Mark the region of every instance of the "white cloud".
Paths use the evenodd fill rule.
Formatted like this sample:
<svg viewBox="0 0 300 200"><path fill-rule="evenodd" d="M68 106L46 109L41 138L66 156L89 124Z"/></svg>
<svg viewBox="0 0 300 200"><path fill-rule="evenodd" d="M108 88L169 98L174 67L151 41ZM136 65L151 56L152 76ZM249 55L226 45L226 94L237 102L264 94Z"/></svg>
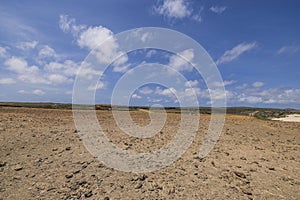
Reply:
<svg viewBox="0 0 300 200"><path fill-rule="evenodd" d="M264 90L260 89L262 88L257 88L253 89L254 88L250 89L244 90L241 92L243 93L235 94L235 101L240 102L252 104L259 104L257 103L264 104L280 104L284 105L295 104L299 105L300 93L300 89L296 89L276 88L272 88Z"/></svg>
<svg viewBox="0 0 300 200"><path fill-rule="evenodd" d="M294 54L298 52L300 52L300 46L298 45L291 45L287 46L284 46L280 48L277 52L277 54L290 54L290 55Z"/></svg>
<svg viewBox="0 0 300 200"><path fill-rule="evenodd" d="M186 88L184 91L179 94L181 97L181 98L185 98L194 97L196 94L196 96L200 96L204 94L200 89L201 88Z"/></svg>
<svg viewBox="0 0 300 200"><path fill-rule="evenodd" d="M25 82L35 84L57 84L70 83L74 80L70 78L70 77L76 74L77 70L78 67L76 66L74 62L68 60L63 63L60 63L52 62L46 65L45 64L44 70L40 70L39 67L33 65L31 66L28 65L27 61L22 58L16 57L12 57L8 59L4 62L4 63L8 70L9 70L17 74L17 78L22 81Z"/></svg>
<svg viewBox="0 0 300 200"><path fill-rule="evenodd" d="M191 17L191 18L196 21L198 22L202 22L203 20L201 16L202 15L196 14Z"/></svg>
<svg viewBox="0 0 300 200"><path fill-rule="evenodd" d="M96 26L98 27L90 27L86 30L83 31L80 35L77 41L78 45L83 48L84 47L86 47L90 49L91 50L95 48L109 38L113 36L113 34L110 30L106 28L101 26ZM116 45L113 40L112 42L112 46L113 45L117 46ZM115 46L114 48L116 48Z"/></svg>
<svg viewBox="0 0 300 200"><path fill-rule="evenodd" d="M3 84L15 84L16 82L14 79L10 78L0 78L0 85Z"/></svg>
<svg viewBox="0 0 300 200"><path fill-rule="evenodd" d="M194 81L187 81L185 84L186 87L195 87L200 83L196 80L192 80Z"/></svg>
<svg viewBox="0 0 300 200"><path fill-rule="evenodd" d="M84 25L78 25L76 24L76 20L74 18L70 18L66 15L60 15L59 24L60 29L64 32L67 33L67 32L71 32L74 37L79 34L82 30L86 29L86 26Z"/></svg>
<svg viewBox="0 0 300 200"><path fill-rule="evenodd" d="M29 42L23 42L19 43L16 47L19 49L26 51L27 50L33 49L37 46L38 42L36 41L29 41L31 42L27 41Z"/></svg>
<svg viewBox="0 0 300 200"><path fill-rule="evenodd" d="M142 97L136 94L133 94L132 97L134 99L141 99Z"/></svg>
<svg viewBox="0 0 300 200"><path fill-rule="evenodd" d="M155 91L155 93L161 95L170 97L174 97L175 94L176 96L176 91L177 93L176 89L171 87L171 88L162 89L158 87L157 87Z"/></svg>
<svg viewBox="0 0 300 200"><path fill-rule="evenodd" d="M105 88L105 84L104 83L99 81L97 84L91 85L88 87L88 91L92 91L96 90L103 89Z"/></svg>
<svg viewBox="0 0 300 200"><path fill-rule="evenodd" d="M46 46L43 46L42 50L41 48L38 54L39 57L42 58L48 58L46 57L51 58L56 58L58 56L55 51L55 50L48 46L48 45L44 45Z"/></svg>
<svg viewBox="0 0 300 200"><path fill-rule="evenodd" d="M242 54L256 47L256 42L252 42L250 43L243 43L239 44L230 50L225 51L225 52L216 62L216 64L220 64L224 63L229 62L237 58Z"/></svg>
<svg viewBox="0 0 300 200"><path fill-rule="evenodd" d="M42 90L38 89L34 90L33 89L32 94L34 94L40 96L44 95L46 93Z"/></svg>
<svg viewBox="0 0 300 200"><path fill-rule="evenodd" d="M227 7L223 6L213 6L209 8L211 9L210 10L215 13L220 14L221 14L225 11Z"/></svg>
<svg viewBox="0 0 300 200"><path fill-rule="evenodd" d="M209 98L211 98L213 100L220 100L228 98L232 96L232 93L230 91L226 90L225 91L221 89L208 89L209 94Z"/></svg>
<svg viewBox="0 0 300 200"><path fill-rule="evenodd" d="M254 82L252 85L253 87L258 88L263 86L265 84L262 82Z"/></svg>
<svg viewBox="0 0 300 200"><path fill-rule="evenodd" d="M245 83L244 84L237 86L236 89L240 90L244 89L249 85Z"/></svg>
<svg viewBox="0 0 300 200"><path fill-rule="evenodd" d="M212 84L216 87L222 87L234 84L235 83L237 82L234 80L226 81L228 80L226 80L222 82L215 82Z"/></svg>
<svg viewBox="0 0 300 200"><path fill-rule="evenodd" d="M19 90L18 93L22 94L26 94L28 93L24 90Z"/></svg>
<svg viewBox="0 0 300 200"><path fill-rule="evenodd" d="M193 67L190 63L191 63L194 57L194 53L193 49L188 49L181 52L180 52L176 55L172 55L169 60L168 66L169 66L176 70L177 71L182 71L186 70L190 71L194 68Z"/></svg>
<svg viewBox="0 0 300 200"><path fill-rule="evenodd" d="M6 57L7 53L6 48L2 47L0 47L0 57Z"/></svg>
<svg viewBox="0 0 300 200"><path fill-rule="evenodd" d="M118 66L118 65L113 68L114 73L115 72L119 72L122 73L128 71L130 64L126 64L128 65Z"/></svg>
<svg viewBox="0 0 300 200"><path fill-rule="evenodd" d="M148 51L147 50L146 57L149 58L150 58L157 53L157 51L153 49L152 49Z"/></svg>
<svg viewBox="0 0 300 200"><path fill-rule="evenodd" d="M151 38L151 34L148 32L144 33L143 33L141 37L141 41L144 42L149 39Z"/></svg>
<svg viewBox="0 0 300 200"><path fill-rule="evenodd" d="M146 86L146 87L141 88L139 91L139 93L147 95L153 93L154 91L150 88Z"/></svg>
<svg viewBox="0 0 300 200"><path fill-rule="evenodd" d="M177 18L181 19L187 17L188 17L191 15L192 11L193 10L189 9L189 5L187 1L183 0L164 0L162 4L156 7L154 7L154 11L159 14L169 18Z"/></svg>
<svg viewBox="0 0 300 200"><path fill-rule="evenodd" d="M60 74L52 74L48 76L48 80L53 84L56 84L69 83L73 81L72 79L68 79L67 77Z"/></svg>
<svg viewBox="0 0 300 200"><path fill-rule="evenodd" d="M154 103L158 103L163 101L163 99L153 98L155 99L153 99L149 97L147 97L147 101L150 102Z"/></svg>
<svg viewBox="0 0 300 200"><path fill-rule="evenodd" d="M137 29L133 31L131 35L133 37L138 39L142 42L144 43L145 42L148 40L152 39L153 37L151 32L146 32L141 29Z"/></svg>
<svg viewBox="0 0 300 200"><path fill-rule="evenodd" d="M11 57L4 62L4 64L7 68L9 70L16 73L19 80L26 82L33 83L41 83L50 84L48 83L50 82L43 78L43 76L40 71L38 67L33 65L34 66L29 66L27 62L27 61L22 58L16 57Z"/></svg>
<svg viewBox="0 0 300 200"><path fill-rule="evenodd" d="M23 94L32 94L40 96L44 95L46 93L44 91L39 89L34 89L36 90L29 91L23 90L19 90L18 93Z"/></svg>
<svg viewBox="0 0 300 200"><path fill-rule="evenodd" d="M251 104L262 103L263 101L264 100L260 97L252 96L248 96L246 97L242 97L238 100L241 102L249 103Z"/></svg>
<svg viewBox="0 0 300 200"><path fill-rule="evenodd" d="M22 81L27 83L38 84L50 84L50 82L44 78L41 74L37 73L26 73L18 75L18 79Z"/></svg>
<svg viewBox="0 0 300 200"><path fill-rule="evenodd" d="M4 66L5 64L9 70L14 72L17 73L22 73L26 71L28 66L26 61L24 59L16 57L12 57L8 59L4 62Z"/></svg>
<svg viewBox="0 0 300 200"><path fill-rule="evenodd" d="M71 60L65 60L65 61L61 63L62 62L51 62L45 65L44 68L48 73L60 73L64 75L69 77L77 74L77 72L79 68L79 64L78 64Z"/></svg>
<svg viewBox="0 0 300 200"><path fill-rule="evenodd" d="M71 19L66 15L61 15L59 23L61 29L65 32L70 32L75 39L78 45L82 48L86 48L91 51L92 49L92 55L96 57L98 62L105 64L110 64L114 61L114 66L118 66L120 68L115 70L120 72L125 70L118 70L123 68L128 59L127 54L125 54L119 50L119 46L116 40L112 31L107 28L102 26L88 27L85 25L77 25L75 19L71 18Z"/></svg>
<svg viewBox="0 0 300 200"><path fill-rule="evenodd" d="M81 65L80 70L78 70L77 75L77 76L88 79L89 80L90 80L94 77L92 76L98 76L98 77L102 75L103 73L103 71L94 69L91 64L87 62L83 62Z"/></svg>

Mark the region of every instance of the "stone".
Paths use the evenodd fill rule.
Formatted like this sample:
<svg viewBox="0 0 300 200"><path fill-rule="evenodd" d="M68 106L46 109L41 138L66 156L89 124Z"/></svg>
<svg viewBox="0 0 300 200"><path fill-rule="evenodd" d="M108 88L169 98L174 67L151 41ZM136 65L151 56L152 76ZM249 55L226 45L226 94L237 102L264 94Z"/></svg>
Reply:
<svg viewBox="0 0 300 200"><path fill-rule="evenodd" d="M23 166L19 165L21 164L16 164L18 165L15 165L14 169L15 171L19 171L23 169Z"/></svg>
<svg viewBox="0 0 300 200"><path fill-rule="evenodd" d="M70 147L66 147L65 150L67 151L71 150L71 147L69 146Z"/></svg>
<svg viewBox="0 0 300 200"><path fill-rule="evenodd" d="M242 178L246 178L246 176L243 172L235 171L234 170L234 174L239 177Z"/></svg>
<svg viewBox="0 0 300 200"><path fill-rule="evenodd" d="M87 198L91 197L93 195L92 191L90 191L86 193L83 195Z"/></svg>
<svg viewBox="0 0 300 200"><path fill-rule="evenodd" d="M69 179L73 177L73 174L69 174L65 175L66 178Z"/></svg>
<svg viewBox="0 0 300 200"><path fill-rule="evenodd" d="M139 189L142 188L143 184L142 186L142 183L138 183L135 187L135 189Z"/></svg>

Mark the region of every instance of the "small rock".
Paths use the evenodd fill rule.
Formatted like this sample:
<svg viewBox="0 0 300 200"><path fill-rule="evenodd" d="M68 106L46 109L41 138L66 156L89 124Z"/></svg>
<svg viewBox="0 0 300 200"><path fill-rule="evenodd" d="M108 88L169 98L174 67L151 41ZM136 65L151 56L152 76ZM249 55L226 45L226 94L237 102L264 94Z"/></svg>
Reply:
<svg viewBox="0 0 300 200"><path fill-rule="evenodd" d="M195 156L194 159L196 159L200 161L201 162L205 162L207 160L203 157Z"/></svg>
<svg viewBox="0 0 300 200"><path fill-rule="evenodd" d="M66 178L69 179L73 177L73 174L69 174L65 175Z"/></svg>
<svg viewBox="0 0 300 200"><path fill-rule="evenodd" d="M211 161L212 166L215 167L216 167L216 165L214 161Z"/></svg>
<svg viewBox="0 0 300 200"><path fill-rule="evenodd" d="M138 180L142 181L146 180L148 177L148 176L144 174L138 178L140 179Z"/></svg>
<svg viewBox="0 0 300 200"><path fill-rule="evenodd" d="M168 194L172 194L175 193L175 187L171 187L173 188L169 189Z"/></svg>
<svg viewBox="0 0 300 200"><path fill-rule="evenodd" d="M65 150L67 151L71 150L71 147L69 146L70 147L66 147Z"/></svg>
<svg viewBox="0 0 300 200"><path fill-rule="evenodd" d="M269 170L275 171L275 168L273 167L268 167Z"/></svg>
<svg viewBox="0 0 300 200"><path fill-rule="evenodd" d="M89 164L86 162L85 161L82 165L82 168L86 168Z"/></svg>
<svg viewBox="0 0 300 200"><path fill-rule="evenodd" d="M239 177L242 178L246 178L246 176L243 172L235 171L234 170L234 174Z"/></svg>
<svg viewBox="0 0 300 200"><path fill-rule="evenodd" d="M0 167L5 167L6 166L6 162L0 161Z"/></svg>
<svg viewBox="0 0 300 200"><path fill-rule="evenodd" d="M244 157L240 157L241 160L246 160L248 159Z"/></svg>
<svg viewBox="0 0 300 200"><path fill-rule="evenodd" d="M142 186L142 183L138 183L135 187L135 189L139 189L142 188L143 184Z"/></svg>
<svg viewBox="0 0 300 200"><path fill-rule="evenodd" d="M77 170L73 172L73 174L77 174L80 173L81 170Z"/></svg>
<svg viewBox="0 0 300 200"><path fill-rule="evenodd" d="M143 174L143 175L136 177L131 178L131 181L139 181L137 180L142 181L143 181L147 179L149 177L147 175Z"/></svg>
<svg viewBox="0 0 300 200"><path fill-rule="evenodd" d="M110 198L109 197L105 197L104 200L110 200Z"/></svg>
<svg viewBox="0 0 300 200"><path fill-rule="evenodd" d="M13 180L21 180L21 177L19 176L15 176L14 175Z"/></svg>
<svg viewBox="0 0 300 200"><path fill-rule="evenodd" d="M78 182L78 185L82 186L83 185L87 184L87 181L85 180L81 180L83 181Z"/></svg>
<svg viewBox="0 0 300 200"><path fill-rule="evenodd" d="M17 164L14 168L15 171L19 171L23 169L23 167L19 164Z"/></svg>
<svg viewBox="0 0 300 200"><path fill-rule="evenodd" d="M248 187L245 187L241 188L241 190L244 194L248 195L252 195L251 189Z"/></svg>
<svg viewBox="0 0 300 200"><path fill-rule="evenodd" d="M92 191L88 191L90 192L84 194L85 197L88 198L92 196L93 195Z"/></svg>

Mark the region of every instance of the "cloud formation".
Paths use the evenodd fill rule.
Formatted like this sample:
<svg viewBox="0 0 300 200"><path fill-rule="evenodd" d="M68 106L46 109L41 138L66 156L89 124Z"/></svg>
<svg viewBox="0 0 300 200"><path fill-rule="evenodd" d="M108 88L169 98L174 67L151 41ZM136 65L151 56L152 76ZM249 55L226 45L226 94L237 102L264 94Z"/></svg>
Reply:
<svg viewBox="0 0 300 200"><path fill-rule="evenodd" d="M113 32L106 27L100 26L89 27L85 25L80 25L76 24L76 20L74 18L70 18L66 15L60 15L59 25L62 31L66 33L70 32L73 36L78 44L81 48L85 48L93 52L94 56L98 59L98 62L106 64L110 64L114 61L115 72L125 72L124 64L128 61L128 56L119 50L119 46L116 40L115 40ZM122 68L124 70L119 70ZM121 57L118 59L116 58Z"/></svg>
<svg viewBox="0 0 300 200"><path fill-rule="evenodd" d="M192 12L189 8L188 2L184 0L164 0L162 4L154 8L155 11L159 14L165 16L169 18L177 18L181 19L190 16Z"/></svg>
<svg viewBox="0 0 300 200"><path fill-rule="evenodd" d="M178 53L177 55L172 55L169 60L168 66L172 67L174 70L179 71L184 71L186 70L191 71L193 67L191 64L194 57L194 50L192 49L187 49L183 51Z"/></svg>
<svg viewBox="0 0 300 200"><path fill-rule="evenodd" d="M225 11L227 7L223 6L212 6L211 8L210 6L210 10L213 12L217 14L221 14Z"/></svg>
<svg viewBox="0 0 300 200"><path fill-rule="evenodd" d="M15 84L16 82L14 79L10 78L0 78L0 85L3 84L1 85L6 84L8 85L9 84Z"/></svg>
<svg viewBox="0 0 300 200"><path fill-rule="evenodd" d="M33 49L38 45L38 41L28 41L26 42L22 42L17 45L17 48L25 51L28 50Z"/></svg>
<svg viewBox="0 0 300 200"><path fill-rule="evenodd" d="M291 45L287 46L284 46L277 50L277 54L287 54L291 55L296 53L299 52L300 52L300 45Z"/></svg>
<svg viewBox="0 0 300 200"><path fill-rule="evenodd" d="M6 49L4 47L0 47L0 57L5 57L7 53Z"/></svg>
<svg viewBox="0 0 300 200"><path fill-rule="evenodd" d="M254 82L252 85L253 87L258 88L263 86L265 84L262 82Z"/></svg>
<svg viewBox="0 0 300 200"><path fill-rule="evenodd" d="M225 51L225 52L216 62L216 64L220 64L230 62L236 59L242 54L246 52L251 50L257 46L256 42L253 42L249 43L244 43L238 44L238 45L234 47L230 50Z"/></svg>

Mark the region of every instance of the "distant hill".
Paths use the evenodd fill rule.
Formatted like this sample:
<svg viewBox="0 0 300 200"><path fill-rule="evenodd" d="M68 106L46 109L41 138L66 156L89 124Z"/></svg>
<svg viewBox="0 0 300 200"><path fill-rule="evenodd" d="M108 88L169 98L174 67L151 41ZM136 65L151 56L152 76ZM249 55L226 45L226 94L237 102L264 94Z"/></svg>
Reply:
<svg viewBox="0 0 300 200"><path fill-rule="evenodd" d="M295 109L289 109L291 108L286 109L266 108L244 107L226 107L226 113L230 114L245 115L252 116L256 117L260 119L266 119L279 117L283 117L289 114L293 114L300 113L300 111ZM33 102L35 103L29 102L0 102L0 107L20 107L33 108L56 109L72 109L72 104L55 103L47 102ZM198 112L202 114L211 114L212 110L210 107L186 107L181 109L177 107L165 107L166 111L169 113L194 112L192 113ZM98 104L94 106L98 110L109 110L112 108L118 110L130 110L130 111L142 109L149 109L149 107L143 106L133 106L129 107L105 104ZM222 111L223 112L225 108L214 108L214 112ZM91 108L91 105L80 105L80 108ZM155 109L161 110L159 109L163 109L159 107ZM151 108L154 109L156 108Z"/></svg>

